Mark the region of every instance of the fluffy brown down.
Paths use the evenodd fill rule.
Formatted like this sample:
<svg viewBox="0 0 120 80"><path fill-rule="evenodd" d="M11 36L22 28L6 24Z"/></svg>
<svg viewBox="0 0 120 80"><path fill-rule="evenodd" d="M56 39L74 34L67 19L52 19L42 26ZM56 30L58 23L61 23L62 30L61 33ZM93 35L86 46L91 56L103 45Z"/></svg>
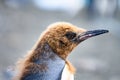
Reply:
<svg viewBox="0 0 120 80"><path fill-rule="evenodd" d="M74 32L79 33L85 32L86 30L79 28L69 23L62 22L59 22L55 23L49 26L41 35L39 39L36 43L32 50L25 56L26 57L18 61L17 68L20 71L18 75L20 76L16 76L15 79L16 80L22 80L21 75L22 77L24 76L30 72L29 69L29 68L33 68L34 69L33 72L36 71L38 70L36 69L42 70L40 71L44 70L43 71L47 69L46 65L37 65L32 62L36 59L39 59L40 58L40 54L43 49L44 44L47 42L56 54L60 57L66 61L66 63L69 67L70 72L73 73L75 72L75 69L74 68L69 61L66 60L67 57L70 52L79 44L76 44L68 40L65 36L66 32L70 31ZM61 41L63 44L65 45L61 45Z"/></svg>

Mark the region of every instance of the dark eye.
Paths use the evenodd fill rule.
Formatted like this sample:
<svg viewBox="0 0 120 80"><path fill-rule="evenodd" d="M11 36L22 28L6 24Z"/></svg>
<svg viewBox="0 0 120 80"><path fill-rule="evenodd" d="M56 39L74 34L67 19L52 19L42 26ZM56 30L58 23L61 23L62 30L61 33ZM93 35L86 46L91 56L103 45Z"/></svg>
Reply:
<svg viewBox="0 0 120 80"><path fill-rule="evenodd" d="M67 32L65 35L67 38L71 40L72 39L76 37L76 33L74 32Z"/></svg>

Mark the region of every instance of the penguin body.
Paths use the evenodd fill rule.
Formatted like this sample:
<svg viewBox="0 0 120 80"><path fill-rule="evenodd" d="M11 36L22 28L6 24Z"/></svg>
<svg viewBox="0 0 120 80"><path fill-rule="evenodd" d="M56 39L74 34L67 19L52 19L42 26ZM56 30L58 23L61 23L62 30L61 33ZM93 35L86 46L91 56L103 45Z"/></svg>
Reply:
<svg viewBox="0 0 120 80"><path fill-rule="evenodd" d="M46 31L42 34L37 42L33 48L23 59L19 61L16 68L18 72L15 76L14 79L15 80L74 80L74 77L75 69L72 65L67 59L67 57L74 48L81 42L85 40L90 37L105 33L109 32L107 31L109 30L100 30L88 31L84 29L80 28L77 27L69 23L63 22L57 22L59 23L55 23L49 26Z"/></svg>
<svg viewBox="0 0 120 80"><path fill-rule="evenodd" d="M20 80L61 80L61 76L58 75L62 75L61 74L65 65L65 61L59 57L59 56L54 53L48 44L45 44L44 46L44 50L41 54L41 57L43 57L38 60L33 61L33 63L30 63L35 65L31 67L32 66L27 66L31 68L26 68L30 71L26 74L25 73L23 74L27 76L21 78Z"/></svg>

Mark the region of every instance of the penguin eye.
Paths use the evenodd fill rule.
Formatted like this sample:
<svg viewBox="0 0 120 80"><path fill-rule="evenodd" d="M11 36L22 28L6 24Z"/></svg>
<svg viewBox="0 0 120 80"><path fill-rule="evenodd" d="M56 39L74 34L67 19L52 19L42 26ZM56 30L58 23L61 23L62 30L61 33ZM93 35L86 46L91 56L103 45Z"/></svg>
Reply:
<svg viewBox="0 0 120 80"><path fill-rule="evenodd" d="M76 33L74 32L68 32L64 35L70 40L76 37Z"/></svg>

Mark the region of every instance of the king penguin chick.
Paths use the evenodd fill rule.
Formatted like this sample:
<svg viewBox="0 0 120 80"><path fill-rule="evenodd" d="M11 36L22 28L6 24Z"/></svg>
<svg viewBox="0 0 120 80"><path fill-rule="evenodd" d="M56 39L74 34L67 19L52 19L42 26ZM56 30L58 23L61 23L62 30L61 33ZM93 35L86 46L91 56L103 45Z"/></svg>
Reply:
<svg viewBox="0 0 120 80"><path fill-rule="evenodd" d="M19 61L19 62L17 65L17 73L15 77L14 76L14 80L74 80L74 76L75 70L71 63L66 59L70 53L78 44L87 39L91 37L105 33L109 32L107 31L109 30L96 30L88 31L84 29L80 28L77 27L69 23L63 22L58 22L49 26L42 34L37 42L33 48L26 56L26 57Z"/></svg>

